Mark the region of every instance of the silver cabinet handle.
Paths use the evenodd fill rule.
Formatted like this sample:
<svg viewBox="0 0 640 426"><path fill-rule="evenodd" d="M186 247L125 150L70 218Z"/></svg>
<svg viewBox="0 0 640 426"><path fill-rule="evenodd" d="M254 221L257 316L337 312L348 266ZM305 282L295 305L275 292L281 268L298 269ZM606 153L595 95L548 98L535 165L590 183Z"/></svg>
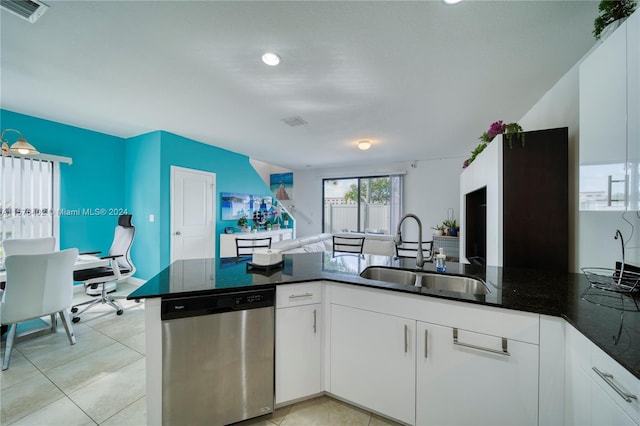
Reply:
<svg viewBox="0 0 640 426"><path fill-rule="evenodd" d="M311 293L305 293L303 294L293 294L289 296L289 299L293 299L307 297L311 297L314 295Z"/></svg>
<svg viewBox="0 0 640 426"><path fill-rule="evenodd" d="M424 358L427 359L428 357L428 329L425 329L424 338L425 342L424 347Z"/></svg>
<svg viewBox="0 0 640 426"><path fill-rule="evenodd" d="M638 399L636 395L626 393L615 384L613 380L614 379L613 375L609 373L605 373L601 372L598 368L592 367L593 371L594 371L617 393L627 402L631 402Z"/></svg>
<svg viewBox="0 0 640 426"><path fill-rule="evenodd" d="M314 309L313 314L313 326L314 334L317 334L317 311L318 310Z"/></svg>
<svg viewBox="0 0 640 426"><path fill-rule="evenodd" d="M453 327L453 344L459 346L470 348L483 351L497 354L506 356L510 356L507 346L507 339L502 337L502 350L498 350L465 343L458 341L458 329Z"/></svg>
<svg viewBox="0 0 640 426"><path fill-rule="evenodd" d="M404 328L404 352L407 353L408 351L408 327L405 323Z"/></svg>

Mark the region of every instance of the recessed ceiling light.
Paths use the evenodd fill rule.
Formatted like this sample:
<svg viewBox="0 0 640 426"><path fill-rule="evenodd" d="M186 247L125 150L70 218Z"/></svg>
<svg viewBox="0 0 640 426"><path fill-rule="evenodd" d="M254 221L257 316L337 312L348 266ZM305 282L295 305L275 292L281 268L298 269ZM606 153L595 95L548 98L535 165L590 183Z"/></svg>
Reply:
<svg viewBox="0 0 640 426"><path fill-rule="evenodd" d="M368 140L360 140L357 145L359 149L364 150L366 150L370 148L371 146L371 142Z"/></svg>
<svg viewBox="0 0 640 426"><path fill-rule="evenodd" d="M281 61L281 60L280 56L275 53L269 52L263 54L261 60L262 58L263 63L270 66L277 66Z"/></svg>

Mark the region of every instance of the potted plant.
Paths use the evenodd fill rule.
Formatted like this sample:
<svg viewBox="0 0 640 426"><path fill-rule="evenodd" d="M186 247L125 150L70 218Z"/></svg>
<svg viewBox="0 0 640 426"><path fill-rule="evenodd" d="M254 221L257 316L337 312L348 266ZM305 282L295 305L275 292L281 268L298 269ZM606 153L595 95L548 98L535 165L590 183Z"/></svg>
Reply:
<svg viewBox="0 0 640 426"><path fill-rule="evenodd" d="M629 16L634 12L637 6L637 0L602 0L599 5L599 14L594 21L594 28L593 33L596 39L599 41L608 26L613 23Z"/></svg>
<svg viewBox="0 0 640 426"><path fill-rule="evenodd" d="M444 233L445 227L442 225L438 225L434 227L431 228L435 231L433 234L435 236L442 236Z"/></svg>
<svg viewBox="0 0 640 426"><path fill-rule="evenodd" d="M238 227L244 232L247 232L249 227L248 226L248 220L246 216L243 216L239 218L237 222Z"/></svg>
<svg viewBox="0 0 640 426"><path fill-rule="evenodd" d="M289 214L286 212L285 211L282 215L282 218L284 227L288 227L290 218Z"/></svg>
<svg viewBox="0 0 640 426"><path fill-rule="evenodd" d="M272 226L271 221L267 219L265 222L265 227L267 230L271 230Z"/></svg>
<svg viewBox="0 0 640 426"><path fill-rule="evenodd" d="M447 234L450 236L456 237L459 228L458 227L455 219L451 219L453 220L447 220L443 221L443 227L447 230Z"/></svg>

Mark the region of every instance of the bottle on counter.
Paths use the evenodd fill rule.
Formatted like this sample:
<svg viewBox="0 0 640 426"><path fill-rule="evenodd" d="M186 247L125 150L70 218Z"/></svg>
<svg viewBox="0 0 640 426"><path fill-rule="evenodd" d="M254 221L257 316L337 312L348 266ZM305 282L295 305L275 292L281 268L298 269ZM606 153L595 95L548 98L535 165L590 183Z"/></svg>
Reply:
<svg viewBox="0 0 640 426"><path fill-rule="evenodd" d="M443 248L439 248L439 252L436 256L436 270L439 272L445 272L446 270L446 255L444 254L444 250Z"/></svg>

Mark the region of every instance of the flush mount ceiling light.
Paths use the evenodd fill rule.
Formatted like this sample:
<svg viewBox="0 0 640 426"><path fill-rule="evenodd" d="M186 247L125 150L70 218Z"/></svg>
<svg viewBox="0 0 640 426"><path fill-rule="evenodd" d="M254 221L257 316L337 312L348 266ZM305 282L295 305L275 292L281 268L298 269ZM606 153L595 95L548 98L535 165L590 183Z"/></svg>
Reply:
<svg viewBox="0 0 640 426"><path fill-rule="evenodd" d="M275 53L269 52L267 52L262 55L261 59L264 64L271 66L277 66L281 61L281 60L280 56Z"/></svg>
<svg viewBox="0 0 640 426"><path fill-rule="evenodd" d="M372 145L370 141L368 140L359 140L357 144L358 148L362 150L368 150L371 146Z"/></svg>
<svg viewBox="0 0 640 426"><path fill-rule="evenodd" d="M2 156L6 156L10 154L23 155L35 155L40 153L30 144L27 141L19 131L14 129L4 129L0 135L1 144L2 150ZM16 141L9 147L8 140L5 140L4 137L6 132L14 132L19 135Z"/></svg>
<svg viewBox="0 0 640 426"><path fill-rule="evenodd" d="M441 0L446 4L456 4L462 1L463 0Z"/></svg>

